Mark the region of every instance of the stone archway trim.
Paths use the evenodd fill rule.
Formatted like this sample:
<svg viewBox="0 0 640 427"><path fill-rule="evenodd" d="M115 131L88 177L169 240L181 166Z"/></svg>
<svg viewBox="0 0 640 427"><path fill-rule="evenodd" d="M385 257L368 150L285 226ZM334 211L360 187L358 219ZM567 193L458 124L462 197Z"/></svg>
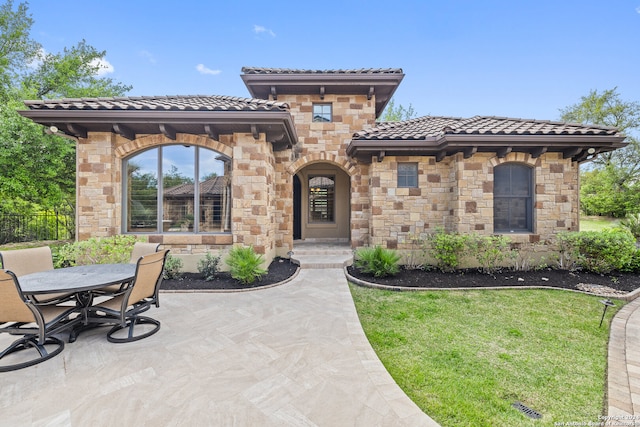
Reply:
<svg viewBox="0 0 640 427"><path fill-rule="evenodd" d="M494 157L489 160L491 166L495 167L501 164L509 162L514 162L523 163L528 165L532 167L536 166L538 159L531 156L531 154L522 152L511 152L502 158Z"/></svg>
<svg viewBox="0 0 640 427"><path fill-rule="evenodd" d="M124 158L136 152L149 148L162 145L181 144L193 145L210 149L229 157L233 158L233 148L218 141L212 139L205 136L188 134L177 134L175 140L170 139L163 135L159 134L145 136L125 143L116 148L114 152L116 157L120 158Z"/></svg>
<svg viewBox="0 0 640 427"><path fill-rule="evenodd" d="M287 167L287 171L290 175L294 175L303 168L311 164L323 162L330 163L339 167L351 177L356 173L357 166L349 160L341 159L337 155L325 152L317 153L310 154L299 159Z"/></svg>

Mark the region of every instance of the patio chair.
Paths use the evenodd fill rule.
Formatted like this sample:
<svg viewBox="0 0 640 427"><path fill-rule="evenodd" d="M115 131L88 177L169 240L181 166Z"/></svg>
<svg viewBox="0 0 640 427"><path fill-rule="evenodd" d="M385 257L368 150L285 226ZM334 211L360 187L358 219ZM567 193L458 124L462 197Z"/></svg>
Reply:
<svg viewBox="0 0 640 427"><path fill-rule="evenodd" d="M121 343L135 341L148 337L156 333L160 328L160 322L154 319L139 315L150 309L152 305L159 307L159 289L162 281L164 264L169 250L165 249L139 258L136 267L136 273L132 282L126 286L122 292L107 300L89 308L88 323L98 323L115 324L107 334L108 342ZM147 325L140 328L146 331L136 336L136 326ZM123 336L117 332L126 329L127 335ZM151 324L151 330L147 326Z"/></svg>
<svg viewBox="0 0 640 427"><path fill-rule="evenodd" d="M31 366L52 358L61 352L64 348L64 342L54 335L74 325L70 315L77 313L79 309L74 306L62 305L41 305L35 304L23 295L20 287L19 280L13 272L5 270L0 270L0 333L7 333L11 335L24 335L0 352L0 372L10 371ZM24 358L22 354L11 356L15 353L32 350L30 357Z"/></svg>
<svg viewBox="0 0 640 427"><path fill-rule="evenodd" d="M131 254L129 264L136 264L139 259L143 256L157 252L161 244L157 243L135 242ZM118 284L114 285L110 285L95 291L94 294L101 296L108 296L116 294L122 292L124 288L127 284Z"/></svg>
<svg viewBox="0 0 640 427"><path fill-rule="evenodd" d="M46 246L42 247L30 248L23 249L0 251L0 261L2 261L2 268L12 271L18 277L37 272L53 270L54 268L52 254L50 247ZM50 294L29 295L29 299L38 304L47 304L64 302L73 299L74 293L52 293Z"/></svg>
<svg viewBox="0 0 640 427"><path fill-rule="evenodd" d="M130 259L130 264L136 264L139 258L143 256L157 252L161 244L157 243L135 242L133 248Z"/></svg>

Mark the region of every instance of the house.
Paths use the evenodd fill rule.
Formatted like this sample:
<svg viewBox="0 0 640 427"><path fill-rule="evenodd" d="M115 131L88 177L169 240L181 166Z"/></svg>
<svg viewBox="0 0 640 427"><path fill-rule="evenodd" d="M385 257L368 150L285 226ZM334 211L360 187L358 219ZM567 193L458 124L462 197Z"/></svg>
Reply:
<svg viewBox="0 0 640 427"><path fill-rule="evenodd" d="M77 138L77 238L125 233L146 234L149 240L171 248L172 254L191 259L235 245L251 245L268 260L292 250L295 239L329 239L348 242L354 247L379 244L388 248L407 249L409 236L439 227L452 231L486 234L507 233L517 242L545 241L560 231L579 229L579 164L599 154L624 146L624 137L614 128L547 121L480 116L464 118L428 116L401 122L375 123L404 77L402 69L314 70L263 68L243 68L241 76L252 98L209 96L130 97L25 101L28 109L21 114L51 129Z"/></svg>

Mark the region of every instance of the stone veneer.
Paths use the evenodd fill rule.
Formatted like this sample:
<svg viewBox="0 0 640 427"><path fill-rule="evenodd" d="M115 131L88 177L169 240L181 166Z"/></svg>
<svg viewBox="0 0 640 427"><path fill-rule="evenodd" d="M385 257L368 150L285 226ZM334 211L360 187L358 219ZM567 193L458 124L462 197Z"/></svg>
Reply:
<svg viewBox="0 0 640 427"><path fill-rule="evenodd" d="M514 241L520 243L534 243L552 238L559 231L576 231L578 227L578 166L569 159L563 159L561 153L547 153L536 159L525 153L510 153L501 160L491 153L478 153L467 159L460 153L436 163L435 157L385 157L382 162L373 162L371 166L371 204L372 208L370 233L372 245L380 245L393 249L411 249L411 237L430 232L439 226L450 232L473 233L488 235L493 234L493 167L506 162L516 162L526 164L534 168L534 233L508 234ZM398 162L413 162L418 164L418 188L397 188L397 166Z"/></svg>
<svg viewBox="0 0 640 427"><path fill-rule="evenodd" d="M299 138L298 145L291 149L275 152L262 133L257 141L251 134L224 135L217 141L202 135L178 134L175 141L160 135L141 136L132 141L110 132L90 133L87 139L80 139L77 152L77 215L78 239L111 236L122 232L122 159L151 146L182 143L209 148L232 158L232 232L228 234L151 234L149 240L171 248L172 254L195 255L227 248L234 244L251 245L269 261L276 255L284 256L293 246L293 176L308 165L321 163L340 168L350 176L350 239L353 247L379 244L388 248L409 249L409 236L429 231L439 226L451 231L493 234L493 167L505 162L519 162L535 167L534 233L511 235L518 242L533 242L548 239L559 231L578 229L578 166L560 154L548 153L536 159L525 153L510 153L501 160L491 153L477 153L466 160L462 154L452 155L437 163L434 157L385 157L381 162L374 158L371 164L360 163L346 156L346 149L354 132L375 125L375 98L369 99L365 96L319 95L279 95L278 100L289 104ZM397 188L397 162L414 162L419 164L419 188ZM332 103L334 121L330 123L313 123L311 117L313 103Z"/></svg>

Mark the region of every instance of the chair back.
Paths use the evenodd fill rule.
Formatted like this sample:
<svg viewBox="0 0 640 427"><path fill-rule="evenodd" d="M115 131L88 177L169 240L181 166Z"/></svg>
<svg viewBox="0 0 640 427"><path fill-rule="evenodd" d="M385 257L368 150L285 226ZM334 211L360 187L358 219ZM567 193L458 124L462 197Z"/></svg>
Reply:
<svg viewBox="0 0 640 427"><path fill-rule="evenodd" d="M2 269L0 272L0 323L7 322L22 322L26 323L37 322L34 314L25 301L16 276L13 272Z"/></svg>
<svg viewBox="0 0 640 427"><path fill-rule="evenodd" d="M2 268L6 270L10 270L18 277L37 272L54 270L51 248L47 246L33 248L0 251L0 259L2 262Z"/></svg>
<svg viewBox="0 0 640 427"><path fill-rule="evenodd" d="M135 242L133 248L130 259L129 264L136 264L141 257L147 255L157 252L160 244L156 243Z"/></svg>
<svg viewBox="0 0 640 427"><path fill-rule="evenodd" d="M156 299L158 290L162 280L162 275L165 262L169 249L160 251L144 256L137 261L136 273L131 291L128 298L127 305L128 306L148 298Z"/></svg>

